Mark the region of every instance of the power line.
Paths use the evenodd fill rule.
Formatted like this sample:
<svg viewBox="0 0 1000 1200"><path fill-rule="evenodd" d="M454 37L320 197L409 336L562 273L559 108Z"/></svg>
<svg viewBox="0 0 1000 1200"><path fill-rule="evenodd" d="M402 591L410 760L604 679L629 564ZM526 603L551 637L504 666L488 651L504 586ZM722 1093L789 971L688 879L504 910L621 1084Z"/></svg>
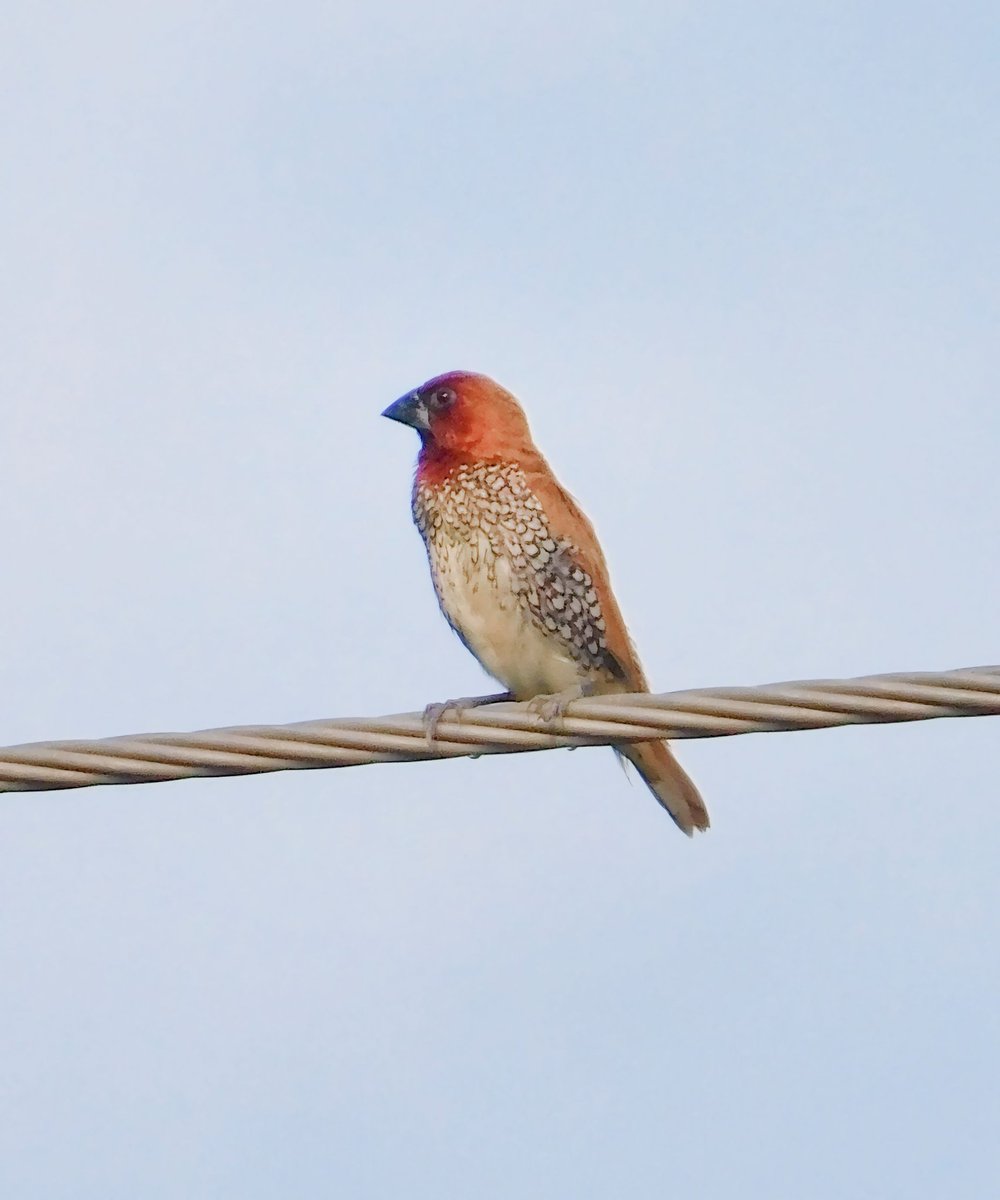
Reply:
<svg viewBox="0 0 1000 1200"><path fill-rule="evenodd" d="M446 714L429 743L422 713L372 718L319 720L288 725L221 728L187 733L141 734L97 740L32 743L0 749L0 791L50 790L66 788L422 760L670 738L714 737L759 732L790 731L847 725L1000 714L1000 666L986 666L952 671L875 675L853 679L786 682L753 687L724 687L656 694L635 694L581 699L570 704L564 717L548 724L525 704L506 703Z"/></svg>

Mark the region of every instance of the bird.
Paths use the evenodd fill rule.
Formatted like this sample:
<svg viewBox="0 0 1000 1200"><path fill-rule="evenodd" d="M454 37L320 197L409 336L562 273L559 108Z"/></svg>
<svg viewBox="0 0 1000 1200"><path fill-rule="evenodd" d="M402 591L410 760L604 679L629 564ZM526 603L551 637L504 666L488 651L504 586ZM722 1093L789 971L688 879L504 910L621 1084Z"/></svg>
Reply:
<svg viewBox="0 0 1000 1200"><path fill-rule="evenodd" d="M430 379L389 405L381 415L416 429L421 441L412 488L411 513L425 546L438 603L447 622L484 669L507 689L503 692L427 706L430 737L443 711L508 700L530 701L535 711L551 722L580 696L649 692L648 684L613 592L606 563L591 522L557 478L534 443L525 413L515 396L486 375L453 370ZM698 790L663 740L617 745L614 750L632 763L658 802L686 835L710 827L707 810Z"/></svg>

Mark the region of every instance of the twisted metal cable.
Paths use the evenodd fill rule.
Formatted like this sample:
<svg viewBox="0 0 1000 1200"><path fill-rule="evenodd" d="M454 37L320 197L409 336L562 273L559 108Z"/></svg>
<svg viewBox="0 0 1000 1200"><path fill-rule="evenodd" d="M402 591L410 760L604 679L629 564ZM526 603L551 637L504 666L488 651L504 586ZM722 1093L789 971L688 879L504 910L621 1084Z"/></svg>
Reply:
<svg viewBox="0 0 1000 1200"><path fill-rule="evenodd" d="M252 774L296 769L325 768L640 741L655 738L715 737L758 732L790 731L856 724L914 721L942 717L1000 715L1000 665L950 671L879 675L843 680L800 681L752 687L725 687L656 694L634 694L584 699L570 703L565 715L549 724L526 704L502 703L445 715L431 743L422 713L373 718L320 720L280 726L246 726L181 733L134 735L97 740L32 743L0 749L0 791L48 790L109 784L144 783L195 777Z"/></svg>

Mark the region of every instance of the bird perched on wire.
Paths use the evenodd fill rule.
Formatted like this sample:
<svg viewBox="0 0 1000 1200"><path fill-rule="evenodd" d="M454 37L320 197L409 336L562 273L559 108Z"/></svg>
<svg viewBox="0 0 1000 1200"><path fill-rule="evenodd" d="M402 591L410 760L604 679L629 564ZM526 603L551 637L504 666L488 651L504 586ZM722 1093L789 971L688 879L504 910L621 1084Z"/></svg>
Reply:
<svg viewBox="0 0 1000 1200"><path fill-rule="evenodd" d="M382 415L416 428L422 438L412 493L412 515L425 544L436 594L445 618L483 667L509 690L501 694L467 698L427 707L431 733L444 710L507 700L533 700L541 715L554 720L571 700L587 695L648 691L648 685L610 585L606 564L589 520L559 482L534 444L522 407L514 396L486 376L456 371L435 377L390 405ZM655 797L686 834L709 828L708 813L697 789L662 740L616 746L617 752L632 762Z"/></svg>

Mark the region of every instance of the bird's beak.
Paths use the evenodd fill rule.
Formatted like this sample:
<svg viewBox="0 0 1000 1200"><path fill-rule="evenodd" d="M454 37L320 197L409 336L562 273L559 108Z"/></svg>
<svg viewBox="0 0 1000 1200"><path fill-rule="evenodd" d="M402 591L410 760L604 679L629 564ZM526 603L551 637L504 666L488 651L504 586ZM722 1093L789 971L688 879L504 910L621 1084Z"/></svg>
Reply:
<svg viewBox="0 0 1000 1200"><path fill-rule="evenodd" d="M383 416L422 431L430 431L429 415L426 403L421 397L419 392L415 391L400 398L383 411Z"/></svg>

